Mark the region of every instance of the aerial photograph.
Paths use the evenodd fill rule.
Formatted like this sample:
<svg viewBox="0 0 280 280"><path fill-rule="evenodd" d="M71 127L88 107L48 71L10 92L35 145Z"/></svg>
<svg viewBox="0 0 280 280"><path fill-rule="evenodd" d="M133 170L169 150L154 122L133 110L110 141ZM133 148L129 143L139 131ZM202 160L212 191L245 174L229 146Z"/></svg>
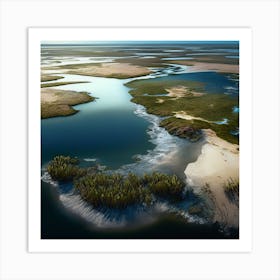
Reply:
<svg viewBox="0 0 280 280"><path fill-rule="evenodd" d="M239 239L239 41L41 41L41 187L41 224L41 239Z"/></svg>

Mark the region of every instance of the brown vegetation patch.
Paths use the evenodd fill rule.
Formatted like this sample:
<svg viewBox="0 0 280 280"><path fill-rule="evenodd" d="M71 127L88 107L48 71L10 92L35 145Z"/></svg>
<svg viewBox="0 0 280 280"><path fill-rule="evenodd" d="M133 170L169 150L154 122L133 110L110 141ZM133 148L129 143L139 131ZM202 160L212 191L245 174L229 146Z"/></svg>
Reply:
<svg viewBox="0 0 280 280"><path fill-rule="evenodd" d="M71 107L71 106L89 102L94 100L94 97L92 97L85 92L79 92L64 90L60 90L47 88L41 89L41 118L47 118L59 116L65 116L74 114L78 112L78 111Z"/></svg>

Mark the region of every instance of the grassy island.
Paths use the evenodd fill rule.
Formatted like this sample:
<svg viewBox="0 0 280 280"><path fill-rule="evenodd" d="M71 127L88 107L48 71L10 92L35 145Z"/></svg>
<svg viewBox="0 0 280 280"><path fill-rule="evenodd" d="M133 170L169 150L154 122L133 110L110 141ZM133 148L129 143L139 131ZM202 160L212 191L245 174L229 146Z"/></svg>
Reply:
<svg viewBox="0 0 280 280"><path fill-rule="evenodd" d="M175 201L182 199L185 194L185 183L179 179L176 175L169 175L156 172L141 176L131 173L127 175L122 175L118 173L109 174L98 171L96 168L82 168L78 166L79 161L75 158L72 158L68 156L56 156L49 164L47 170L53 179L62 182L69 181L73 181L75 187L79 192L84 200L90 203L95 207L104 207L122 209L135 204L150 205L155 199L160 198Z"/></svg>
<svg viewBox="0 0 280 280"><path fill-rule="evenodd" d="M95 98L91 96L86 92L79 92L66 90L62 90L47 88L43 88L45 89L41 89L41 119L60 116L66 116L74 114L79 111L71 107L71 106L89 102L95 100Z"/></svg>
<svg viewBox="0 0 280 280"><path fill-rule="evenodd" d="M204 89L203 83L191 81L177 80L171 80L163 81L160 79L152 79L148 80L138 80L127 83L126 85L131 88L130 93L132 96L132 102L143 105L147 110L148 113L166 117L159 125L165 128L172 134L183 138L187 138L194 142L201 138L201 129L212 129L220 137L234 144L238 144L239 138L231 134L239 125L239 114L234 113L232 108L238 105L238 98L234 98L223 94L207 94ZM228 122L224 124L218 123L226 118Z"/></svg>

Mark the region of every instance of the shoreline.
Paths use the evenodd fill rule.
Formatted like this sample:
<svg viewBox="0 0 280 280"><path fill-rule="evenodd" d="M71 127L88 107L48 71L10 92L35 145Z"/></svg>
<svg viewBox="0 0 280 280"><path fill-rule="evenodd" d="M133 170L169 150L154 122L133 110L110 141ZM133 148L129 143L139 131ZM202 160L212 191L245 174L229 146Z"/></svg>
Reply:
<svg viewBox="0 0 280 280"><path fill-rule="evenodd" d="M187 165L185 172L188 184L193 187L194 192L202 194L202 196L206 189L211 193L207 195L210 199L209 203L212 204L214 212L213 220L228 226L233 226L238 227L239 223L239 203L230 201L225 193L225 184L232 180L238 182L239 180L239 146L235 144L232 144L218 137L215 132L209 129L204 129L203 132L205 139L205 143L202 148L201 154L196 161Z"/></svg>

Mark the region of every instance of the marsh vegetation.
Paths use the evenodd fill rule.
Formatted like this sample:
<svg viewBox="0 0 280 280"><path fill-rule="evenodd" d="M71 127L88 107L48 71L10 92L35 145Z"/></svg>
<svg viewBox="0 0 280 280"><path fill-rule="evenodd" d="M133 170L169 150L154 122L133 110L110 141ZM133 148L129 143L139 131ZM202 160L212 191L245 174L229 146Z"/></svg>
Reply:
<svg viewBox="0 0 280 280"><path fill-rule="evenodd" d="M91 204L95 207L124 208L139 203L147 206L153 203L157 198L166 199L172 201L178 201L185 197L185 183L175 175L169 175L157 172L155 172L141 176L131 173L124 175L117 173L105 173L92 168L83 168L78 166L79 162L76 158L72 158L68 156L56 156L49 164L47 169L52 178L60 182L72 181L76 190L78 190L82 198Z"/></svg>
<svg viewBox="0 0 280 280"><path fill-rule="evenodd" d="M80 177L86 175L86 170L81 168L77 166L79 162L78 159L69 157L70 156L56 156L49 164L47 168L48 173L50 174L53 179L59 181L63 182L68 181L72 181L72 180Z"/></svg>

